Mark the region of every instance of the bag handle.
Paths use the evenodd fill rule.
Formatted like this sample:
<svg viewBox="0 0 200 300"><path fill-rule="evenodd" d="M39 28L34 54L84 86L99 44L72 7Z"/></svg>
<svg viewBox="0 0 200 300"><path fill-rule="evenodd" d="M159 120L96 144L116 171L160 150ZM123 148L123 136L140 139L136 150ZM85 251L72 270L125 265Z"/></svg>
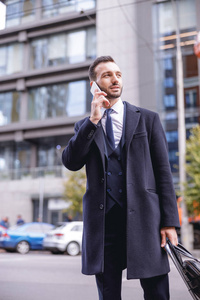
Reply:
<svg viewBox="0 0 200 300"><path fill-rule="evenodd" d="M171 243L169 239L168 238L167 242L170 247L171 248L175 250L179 253L182 254L182 255L194 260L198 262L200 262L197 258L196 258L181 244L180 243L176 246Z"/></svg>

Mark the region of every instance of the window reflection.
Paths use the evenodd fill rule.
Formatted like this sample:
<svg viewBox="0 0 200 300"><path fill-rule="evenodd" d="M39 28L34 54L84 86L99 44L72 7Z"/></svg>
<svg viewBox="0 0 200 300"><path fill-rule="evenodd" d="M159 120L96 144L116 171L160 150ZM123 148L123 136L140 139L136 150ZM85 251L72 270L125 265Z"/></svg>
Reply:
<svg viewBox="0 0 200 300"><path fill-rule="evenodd" d="M153 18L154 26L154 34L156 37L156 68L156 76L157 80L156 85L159 108L159 111L165 111L165 121L164 119L166 133L169 149L169 158L171 166L173 172L177 173L177 169L174 165L178 165L178 158L176 154L178 151L178 137L177 128L178 124L177 113L177 83L176 78L177 74L176 65L176 20L173 11L173 6L171 1L165 1L154 4L154 8L155 18ZM198 66L197 59L194 54L193 47L197 32L196 28L197 24L196 15L196 5L195 0L183 0L177 2L179 14L179 19L180 41L183 63L183 68L185 103L185 120L187 128L191 128L194 124L198 122L199 114L198 110L196 108L200 105L198 85Z"/></svg>
<svg viewBox="0 0 200 300"><path fill-rule="evenodd" d="M14 44L10 44L3 46L0 47L0 76L5 75L21 72L23 68L23 44L19 43L12 43Z"/></svg>
<svg viewBox="0 0 200 300"><path fill-rule="evenodd" d="M92 27L85 29L62 34L51 35L50 37L43 38L41 39L33 40L31 44L31 48L30 67L33 69L39 69L43 67L53 66L57 65L61 65L64 63L68 63L70 64L82 62L90 58L95 58L96 54L96 34L95 27Z"/></svg>
<svg viewBox="0 0 200 300"><path fill-rule="evenodd" d="M33 0L22 0L18 1L14 0L7 0L6 3L7 10L6 15L6 27L16 26L17 25L32 21L35 19L35 1Z"/></svg>
<svg viewBox="0 0 200 300"><path fill-rule="evenodd" d="M95 5L96 1L94 0L65 0L67 1L59 0L42 0L42 13L43 17L48 17L55 16L60 14L67 13L84 10L94 9L96 4Z"/></svg>
<svg viewBox="0 0 200 300"><path fill-rule="evenodd" d="M48 118L53 118L61 116L74 116L83 115L87 110L88 105L87 104L91 99L87 99L87 93L89 89L89 82L85 80L71 82L70 83L47 86L32 89L29 91L28 110L28 115L29 119L36 119L36 120Z"/></svg>
<svg viewBox="0 0 200 300"><path fill-rule="evenodd" d="M6 93L0 93L0 126L19 121L20 107L20 94L17 92L8 92Z"/></svg>

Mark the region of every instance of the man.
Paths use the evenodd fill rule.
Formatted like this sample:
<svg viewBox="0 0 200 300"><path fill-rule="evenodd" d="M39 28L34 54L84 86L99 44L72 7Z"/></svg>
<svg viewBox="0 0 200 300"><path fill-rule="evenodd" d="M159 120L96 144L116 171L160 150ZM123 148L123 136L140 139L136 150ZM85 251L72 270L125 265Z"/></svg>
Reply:
<svg viewBox="0 0 200 300"><path fill-rule="evenodd" d="M8 217L3 217L0 223L0 225L6 228L9 228L10 224L9 226L9 221Z"/></svg>
<svg viewBox="0 0 200 300"><path fill-rule="evenodd" d="M176 246L177 238L175 227L179 227L176 199L169 166L166 139L157 113L133 106L121 100L122 86L122 73L111 56L103 56L96 59L89 68L90 85L95 81L101 90L96 89L91 105L91 116L75 123L75 133L62 153L63 164L69 169L75 171L86 165L87 183L86 193L83 197L83 218L84 224L82 258L82 273L89 275L95 274L100 300L121 300L121 286L122 270L127 268L127 279L140 279L141 285L144 291L144 300L169 300L169 292L168 279L169 265L167 255L163 249L168 237Z"/></svg>
<svg viewBox="0 0 200 300"><path fill-rule="evenodd" d="M23 220L21 215L17 215L17 218L16 225L23 225L25 223L24 220Z"/></svg>

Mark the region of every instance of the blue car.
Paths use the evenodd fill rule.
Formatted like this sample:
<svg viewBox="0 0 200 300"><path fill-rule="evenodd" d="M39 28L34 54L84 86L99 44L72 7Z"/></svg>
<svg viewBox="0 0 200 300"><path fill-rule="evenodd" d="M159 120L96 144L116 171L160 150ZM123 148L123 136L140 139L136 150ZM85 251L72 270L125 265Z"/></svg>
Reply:
<svg viewBox="0 0 200 300"><path fill-rule="evenodd" d="M21 254L25 254L29 252L29 250L42 250L43 248L43 240L46 235L46 233L53 229L54 225L46 223L43 223L34 222L30 223L26 223L22 225L16 226L18 225L11 227L12 228L6 230L0 237L0 248L4 249L7 251L16 251Z"/></svg>

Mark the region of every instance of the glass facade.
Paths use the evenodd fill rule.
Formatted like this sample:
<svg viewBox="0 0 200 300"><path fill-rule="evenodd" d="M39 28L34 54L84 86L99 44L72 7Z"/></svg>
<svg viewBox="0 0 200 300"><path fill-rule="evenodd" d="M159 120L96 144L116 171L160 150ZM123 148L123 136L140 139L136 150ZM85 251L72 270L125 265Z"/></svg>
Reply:
<svg viewBox="0 0 200 300"><path fill-rule="evenodd" d="M38 69L51 66L55 66L65 64L70 64L83 62L87 59L92 59L96 57L96 32L95 27L89 27L89 28L58 34L51 35L47 37L36 39L31 42L30 67L32 69Z"/></svg>
<svg viewBox="0 0 200 300"><path fill-rule="evenodd" d="M20 93L16 92L7 92L5 93L0 93L0 126L5 125L12 123L19 122L20 118Z"/></svg>
<svg viewBox="0 0 200 300"><path fill-rule="evenodd" d="M178 173L178 155L178 134L177 130L178 126L177 111L176 64L176 23L172 1L167 1L165 2L158 3L153 6L154 19L154 35L157 42L155 46L156 88L158 112L162 113L165 130L169 148L169 158L172 170L174 173ZM185 119L187 132L195 123L196 125L199 121L199 117L200 113L198 109L199 105L199 94L198 69L197 58L194 54L193 48L197 34L196 27L196 5L195 0L183 0L177 2L179 18L180 39L183 63L183 70L185 105Z"/></svg>
<svg viewBox="0 0 200 300"><path fill-rule="evenodd" d="M42 16L45 17L50 17L65 13L69 13L84 10L94 9L96 5L96 1L94 0L65 0L67 1L59 0L42 0Z"/></svg>
<svg viewBox="0 0 200 300"><path fill-rule="evenodd" d="M3 45L5 46L0 46L0 76L7 75L20 72L23 70L23 44L21 43L11 43L13 44Z"/></svg>
<svg viewBox="0 0 200 300"><path fill-rule="evenodd" d="M10 27L36 20L35 19L35 13L36 15L35 6L35 2L37 1L31 0L7 0L6 3L6 27Z"/></svg>
<svg viewBox="0 0 200 300"><path fill-rule="evenodd" d="M59 0L41 0L37 1L31 0L6 0L6 27L10 27L26 23L35 21L36 17L37 11L41 11L42 18L48 18L56 16L62 14L84 11L96 8L96 0L65 0L67 1Z"/></svg>
<svg viewBox="0 0 200 300"><path fill-rule="evenodd" d="M70 136L63 135L65 136L54 136L43 138L39 138L27 141L18 142L10 141L0 145L0 179L20 179L28 176L34 178L36 178L42 175L45 176L53 175L58 177L62 176L61 168L62 164L61 159L62 152L67 143Z"/></svg>
<svg viewBox="0 0 200 300"><path fill-rule="evenodd" d="M63 84L57 84L35 88L29 90L28 109L28 120L40 120L48 118L54 118L64 116L75 116L84 115L88 110L88 106L91 101L91 97L92 96L88 97L89 85L89 80L81 80Z"/></svg>
<svg viewBox="0 0 200 300"><path fill-rule="evenodd" d="M13 142L5 142L4 145L0 145L0 170L1 172L11 170L16 170L16 171L20 169L25 168L27 169L30 168L30 164L31 158L30 160L31 151L30 144L27 142L17 142L11 141Z"/></svg>

